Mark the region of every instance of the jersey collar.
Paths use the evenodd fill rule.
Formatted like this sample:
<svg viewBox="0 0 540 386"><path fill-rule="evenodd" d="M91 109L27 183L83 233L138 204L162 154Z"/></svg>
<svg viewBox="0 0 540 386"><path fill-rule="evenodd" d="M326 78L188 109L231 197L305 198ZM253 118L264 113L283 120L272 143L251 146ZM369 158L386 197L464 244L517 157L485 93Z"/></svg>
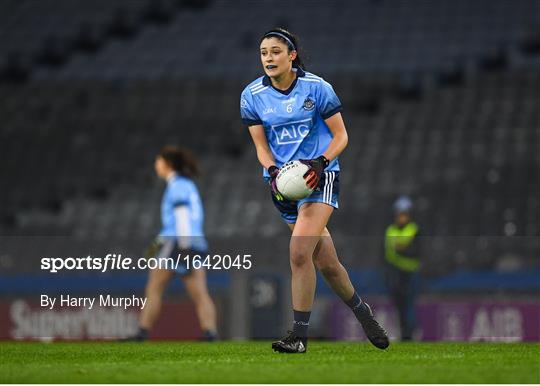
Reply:
<svg viewBox="0 0 540 386"><path fill-rule="evenodd" d="M173 180L177 178L178 174L175 172L171 173L166 179L166 180L168 184L172 182Z"/></svg>
<svg viewBox="0 0 540 386"><path fill-rule="evenodd" d="M267 74L263 77L262 82L264 86L270 86L275 90L282 94L287 95L293 90L297 82L298 78L299 77L303 77L305 76L305 72L300 68L296 68L292 69L295 70L297 75L295 79L291 85L287 90L280 90L274 87L271 82L270 78Z"/></svg>

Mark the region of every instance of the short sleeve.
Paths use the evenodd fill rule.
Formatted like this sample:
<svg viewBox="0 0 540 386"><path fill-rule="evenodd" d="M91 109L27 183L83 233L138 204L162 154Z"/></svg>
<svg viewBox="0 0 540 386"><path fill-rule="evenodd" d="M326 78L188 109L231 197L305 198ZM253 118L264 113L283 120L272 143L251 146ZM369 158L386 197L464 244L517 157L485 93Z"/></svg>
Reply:
<svg viewBox="0 0 540 386"><path fill-rule="evenodd" d="M169 195L172 205L176 207L189 204L189 192L190 190L188 184L182 181L177 180L172 183L170 188Z"/></svg>
<svg viewBox="0 0 540 386"><path fill-rule="evenodd" d="M241 95L240 104L240 108L241 118L243 123L249 126L262 124L262 122L254 108L253 97L248 89L245 89Z"/></svg>
<svg viewBox="0 0 540 386"><path fill-rule="evenodd" d="M319 90L319 96L317 102L317 107L320 114L322 118L326 120L343 109L340 101L338 97L329 83L321 79Z"/></svg>

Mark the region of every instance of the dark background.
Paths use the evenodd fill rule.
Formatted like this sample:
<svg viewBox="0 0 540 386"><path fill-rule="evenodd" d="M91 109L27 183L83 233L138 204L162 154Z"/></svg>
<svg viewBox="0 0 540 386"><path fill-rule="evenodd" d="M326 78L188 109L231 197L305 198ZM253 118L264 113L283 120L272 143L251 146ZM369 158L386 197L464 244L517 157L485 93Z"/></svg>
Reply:
<svg viewBox="0 0 540 386"><path fill-rule="evenodd" d="M12 284L39 272L38 259L45 254L61 256L86 244L84 251L118 250L138 255L159 231L159 203L164 185L154 176L153 159L163 144L176 144L195 150L205 172L198 182L205 205L207 235L214 250L258 251L258 266L287 270L287 232L272 204L247 130L239 120L239 95L245 85L262 74L258 52L259 37L268 29L281 25L299 36L308 70L330 81L344 105L344 118L351 141L342 156L340 207L330 224L342 262L354 270L377 273L382 260L382 236L393 215L392 202L401 194L409 194L414 203L414 214L424 237L424 277L435 280L461 272L494 274L492 281L482 287L474 275L447 288L428 281L423 293L538 293L540 265L540 2L536 0L391 1L387 0L332 1L119 0L1 0L0 5L0 242L0 268L4 297L16 294ZM230 282L211 278L210 284L228 290ZM385 291L376 285L363 284L365 292ZM133 287L142 288L144 277L134 275Z"/></svg>

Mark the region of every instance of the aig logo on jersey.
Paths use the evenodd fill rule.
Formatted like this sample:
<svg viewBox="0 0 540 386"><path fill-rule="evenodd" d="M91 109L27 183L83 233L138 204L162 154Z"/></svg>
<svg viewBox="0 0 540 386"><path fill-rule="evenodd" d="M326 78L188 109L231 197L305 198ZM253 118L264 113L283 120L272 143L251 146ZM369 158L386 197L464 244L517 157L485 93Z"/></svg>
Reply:
<svg viewBox="0 0 540 386"><path fill-rule="evenodd" d="M312 101L309 97L307 98L306 98L302 106L304 110L309 111L313 110L315 106L315 104L313 100Z"/></svg>
<svg viewBox="0 0 540 386"><path fill-rule="evenodd" d="M303 142L301 141L307 137L309 133L312 126L312 119L308 118L303 120L292 122L286 124L278 125L273 125L271 129L275 136L276 142L279 145L284 145Z"/></svg>

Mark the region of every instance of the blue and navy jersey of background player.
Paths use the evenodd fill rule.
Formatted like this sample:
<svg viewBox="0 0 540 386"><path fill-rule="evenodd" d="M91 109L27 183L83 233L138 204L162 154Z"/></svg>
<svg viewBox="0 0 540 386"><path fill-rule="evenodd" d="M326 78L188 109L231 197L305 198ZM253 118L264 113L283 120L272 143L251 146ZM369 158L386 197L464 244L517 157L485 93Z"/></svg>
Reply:
<svg viewBox="0 0 540 386"><path fill-rule="evenodd" d="M193 181L185 177L174 174L169 180L162 199L161 206L162 229L159 236L166 239L172 237L176 237L178 242L179 248L185 250L189 249L201 252L205 252L208 246L204 234L203 226L204 224L204 212L202 202L197 188Z"/></svg>
<svg viewBox="0 0 540 386"><path fill-rule="evenodd" d="M249 126L254 125L263 125L267 140L276 162L276 166L280 167L285 163L292 160L316 158L324 153L333 138L331 131L326 124L325 120L343 109L341 103L330 84L320 77L297 68L297 77L289 89L285 91L280 91L272 87L270 78L264 75L251 83L242 91L240 105L241 115L243 123ZM333 159L326 171L339 171L338 159ZM264 169L264 176L268 176L268 172Z"/></svg>

